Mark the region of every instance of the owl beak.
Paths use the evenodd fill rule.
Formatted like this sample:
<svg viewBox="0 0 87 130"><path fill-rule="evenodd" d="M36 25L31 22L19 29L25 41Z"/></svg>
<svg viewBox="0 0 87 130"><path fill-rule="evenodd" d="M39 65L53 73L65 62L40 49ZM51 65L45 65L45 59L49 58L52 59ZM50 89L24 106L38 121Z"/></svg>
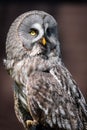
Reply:
<svg viewBox="0 0 87 130"><path fill-rule="evenodd" d="M42 37L41 42L45 47L47 41L46 41L45 37Z"/></svg>

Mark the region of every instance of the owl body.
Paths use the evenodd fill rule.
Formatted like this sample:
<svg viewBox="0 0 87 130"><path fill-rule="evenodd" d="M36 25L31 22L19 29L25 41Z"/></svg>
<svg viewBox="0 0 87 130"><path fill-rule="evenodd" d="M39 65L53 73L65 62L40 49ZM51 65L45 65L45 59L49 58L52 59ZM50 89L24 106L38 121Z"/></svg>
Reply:
<svg viewBox="0 0 87 130"><path fill-rule="evenodd" d="M57 24L54 18L50 15L44 12L40 11L32 11L21 15L14 21L8 33L6 44L6 48L7 58L4 62L7 69L10 75L11 75L15 82L14 89L14 95L15 111L17 116L19 120L24 126L26 129L47 130L53 129L57 130L61 129L66 130L86 130L87 128L87 105L83 96L76 83L73 79L71 74L70 73L66 68L63 62L62 61L60 51L60 44L58 40L57 33Z"/></svg>

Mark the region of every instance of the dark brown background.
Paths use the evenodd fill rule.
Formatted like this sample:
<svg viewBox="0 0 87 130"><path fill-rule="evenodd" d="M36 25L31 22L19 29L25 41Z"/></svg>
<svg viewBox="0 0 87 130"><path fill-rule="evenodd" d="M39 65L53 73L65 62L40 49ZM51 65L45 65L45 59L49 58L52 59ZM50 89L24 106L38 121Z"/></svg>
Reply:
<svg viewBox="0 0 87 130"><path fill-rule="evenodd" d="M5 70L3 65L2 63L2 59L5 58L5 43L6 35L8 31L10 25L17 16L27 11L36 9L41 10L43 10L49 13L55 17L58 23L59 35L59 37L61 44L63 59L63 60L65 64L72 74L74 78L77 82L79 85L82 92L86 99L87 101L87 5L86 3L82 4L81 3L79 4L59 3L39 2L23 2L19 3L15 2L16 3L12 2L6 3L4 2L0 4L0 130L22 130L24 129L17 119L14 112L13 99L13 92L12 87L13 82L12 80Z"/></svg>

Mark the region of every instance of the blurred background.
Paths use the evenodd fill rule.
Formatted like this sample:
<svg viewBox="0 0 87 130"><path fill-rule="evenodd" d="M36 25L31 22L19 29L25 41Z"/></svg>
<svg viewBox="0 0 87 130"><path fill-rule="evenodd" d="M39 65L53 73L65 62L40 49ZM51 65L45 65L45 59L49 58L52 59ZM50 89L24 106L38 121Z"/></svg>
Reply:
<svg viewBox="0 0 87 130"><path fill-rule="evenodd" d="M24 129L17 119L14 112L13 90L13 81L6 71L3 65L3 60L5 57L5 46L6 36L9 28L14 19L21 14L27 11L32 10L42 10L47 12L54 16L58 23L59 37L61 43L62 55L63 60L66 66L69 70L78 84L87 102L87 4L85 3L67 3L55 2L55 0L53 2L48 0L49 1L42 1L38 0L29 2L30 1L24 1L20 0L22 1L14 1L16 2L8 1L0 1L0 104L0 130L24 130Z"/></svg>

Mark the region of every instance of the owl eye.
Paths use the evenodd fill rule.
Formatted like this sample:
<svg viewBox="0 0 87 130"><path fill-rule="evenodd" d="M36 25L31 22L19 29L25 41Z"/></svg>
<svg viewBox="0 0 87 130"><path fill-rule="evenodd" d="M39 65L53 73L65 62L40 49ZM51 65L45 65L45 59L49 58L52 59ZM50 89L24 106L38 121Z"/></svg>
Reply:
<svg viewBox="0 0 87 130"><path fill-rule="evenodd" d="M51 36L51 29L49 28L47 28L47 35L50 36Z"/></svg>
<svg viewBox="0 0 87 130"><path fill-rule="evenodd" d="M31 29L29 33L30 33L30 35L34 36L38 35L38 31L34 29Z"/></svg>

